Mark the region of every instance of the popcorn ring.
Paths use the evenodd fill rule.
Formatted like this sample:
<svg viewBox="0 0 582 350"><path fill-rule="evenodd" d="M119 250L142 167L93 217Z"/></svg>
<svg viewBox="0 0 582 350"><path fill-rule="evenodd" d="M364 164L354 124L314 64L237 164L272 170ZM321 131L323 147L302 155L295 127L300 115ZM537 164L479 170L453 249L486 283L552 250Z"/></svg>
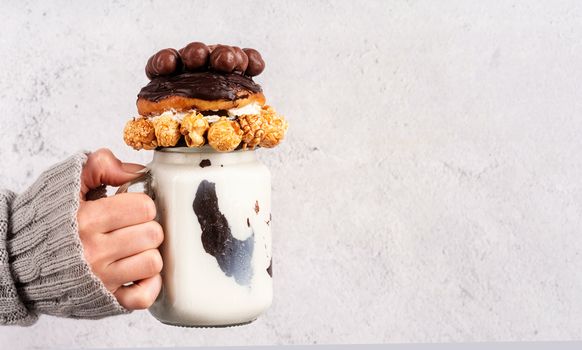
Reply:
<svg viewBox="0 0 582 350"><path fill-rule="evenodd" d="M208 144L216 150L220 152L226 152L233 151L239 145L242 140L243 131L240 128L239 124L235 121L231 121L224 117L221 117L218 121L214 122L210 127L208 131Z"/></svg>
<svg viewBox="0 0 582 350"><path fill-rule="evenodd" d="M209 123L201 114L192 112L186 115L182 121L180 128L180 133L185 136L185 141L188 147L200 147L205 144L205 140L204 135L209 128Z"/></svg>
<svg viewBox="0 0 582 350"><path fill-rule="evenodd" d="M243 132L242 140L243 144L243 149L247 150L247 147L254 149L262 140L265 134L265 130L263 129L263 125L267 126L265 118L261 115L244 115L240 117L239 116L238 121Z"/></svg>
<svg viewBox="0 0 582 350"><path fill-rule="evenodd" d="M207 143L214 149L220 152L227 152L235 150L242 143L242 150L253 149L257 147L271 148L277 146L284 139L288 126L287 121L275 112L271 106L263 106L259 114L247 114L240 116L233 120L223 117L212 123L200 113L192 111L188 113L179 122L172 112L168 111L159 116L147 118L143 117L129 120L124 129L124 140L126 144L137 150L143 149L150 150L160 147L172 147L178 144L182 136L187 147L200 147Z"/></svg>
<svg viewBox="0 0 582 350"><path fill-rule="evenodd" d="M143 149L150 150L155 149L157 145L156 137L153 125L146 119L141 118L129 120L125 125L123 138L126 144L137 150Z"/></svg>
<svg viewBox="0 0 582 350"><path fill-rule="evenodd" d="M266 123L265 130L265 134L260 143L260 147L271 148L276 146L283 140L285 135L288 128L288 124L286 120L281 116L276 113L272 107L268 106L263 106L262 115L265 119Z"/></svg>
<svg viewBox="0 0 582 350"><path fill-rule="evenodd" d="M173 119L171 113L166 112L153 120L154 129L158 145L162 147L170 147L176 145L181 135L179 128L179 122Z"/></svg>

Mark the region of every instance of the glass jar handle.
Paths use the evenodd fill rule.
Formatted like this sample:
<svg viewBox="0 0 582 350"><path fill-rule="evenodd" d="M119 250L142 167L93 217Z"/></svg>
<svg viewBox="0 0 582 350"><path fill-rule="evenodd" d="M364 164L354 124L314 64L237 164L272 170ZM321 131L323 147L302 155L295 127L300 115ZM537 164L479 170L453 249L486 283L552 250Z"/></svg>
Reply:
<svg viewBox="0 0 582 350"><path fill-rule="evenodd" d="M151 190L151 170L147 167L144 168L137 173L142 173L140 176L133 180L123 184L117 189L116 194L127 193L130 186L140 183L144 183L145 191L143 192L152 197L153 192Z"/></svg>

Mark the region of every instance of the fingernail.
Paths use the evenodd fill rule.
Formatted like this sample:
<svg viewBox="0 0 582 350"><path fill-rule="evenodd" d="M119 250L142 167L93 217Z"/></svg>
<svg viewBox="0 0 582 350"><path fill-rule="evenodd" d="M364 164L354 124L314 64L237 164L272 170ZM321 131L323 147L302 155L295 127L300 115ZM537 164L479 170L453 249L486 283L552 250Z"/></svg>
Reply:
<svg viewBox="0 0 582 350"><path fill-rule="evenodd" d="M122 170L129 173L136 173L134 174L142 173L147 169L146 167L140 164L132 163L122 163Z"/></svg>

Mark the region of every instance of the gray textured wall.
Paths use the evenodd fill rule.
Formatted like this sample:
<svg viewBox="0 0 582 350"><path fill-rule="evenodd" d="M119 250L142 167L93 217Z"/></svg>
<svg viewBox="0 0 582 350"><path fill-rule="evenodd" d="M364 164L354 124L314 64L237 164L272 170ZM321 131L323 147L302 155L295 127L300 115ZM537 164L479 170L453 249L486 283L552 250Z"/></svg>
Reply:
<svg viewBox="0 0 582 350"><path fill-rule="evenodd" d="M147 80L142 70L147 59L157 48L180 47L190 41L220 42L259 48L267 61L267 70L256 80L263 85L269 102L287 116L291 124L288 140L277 149L260 151L260 156L273 172L274 257L275 301L269 312L252 325L230 329L181 329L161 325L145 311L99 321L72 321L43 316L33 328L0 328L0 345L5 346L111 346L468 341L487 340L548 340L582 339L582 185L582 85L582 6L579 2L377 1L233 2L217 1L47 2L0 2L0 135L0 186L22 191L45 168L77 150L109 146L125 161L148 162L152 153L134 151L125 146L120 133L126 120L135 113L135 95Z"/></svg>

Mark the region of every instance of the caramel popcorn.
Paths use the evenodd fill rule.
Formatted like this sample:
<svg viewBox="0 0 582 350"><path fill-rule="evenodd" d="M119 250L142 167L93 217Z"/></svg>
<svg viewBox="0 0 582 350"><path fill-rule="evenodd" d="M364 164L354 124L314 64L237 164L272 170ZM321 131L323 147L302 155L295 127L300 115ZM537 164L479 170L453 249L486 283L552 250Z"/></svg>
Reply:
<svg viewBox="0 0 582 350"><path fill-rule="evenodd" d="M180 133L185 136L185 141L188 147L200 147L205 144L205 140L204 135L209 128L209 124L207 120L199 113L193 112L186 115L183 119L180 128Z"/></svg>
<svg viewBox="0 0 582 350"><path fill-rule="evenodd" d="M288 127L287 121L281 116L276 113L272 107L265 105L263 108L261 113L265 120L265 123L263 124L263 128L265 132L264 136L259 144L261 147L270 148L277 146L284 138L286 132Z"/></svg>
<svg viewBox="0 0 582 350"><path fill-rule="evenodd" d="M242 140L243 144L243 149L246 150L248 146L253 150L261 142L265 134L265 130L263 128L264 125L266 125L264 116L259 115L244 115L238 118L238 120L241 128L243 132Z"/></svg>
<svg viewBox="0 0 582 350"><path fill-rule="evenodd" d="M224 117L221 117L218 121L214 122L209 128L207 138L211 147L220 152L226 152L233 151L241 143L243 132L240 128L239 124L235 121L231 121Z"/></svg>
<svg viewBox="0 0 582 350"><path fill-rule="evenodd" d="M155 130L155 136L156 136L158 145L162 147L170 147L175 145L179 140L181 136L179 126L179 122L175 120L170 112L166 112L154 119L153 123Z"/></svg>
<svg viewBox="0 0 582 350"><path fill-rule="evenodd" d="M155 149L157 145L156 137L153 125L150 121L144 118L134 118L126 123L123 134L123 137L126 144L137 150L143 149L150 150Z"/></svg>

